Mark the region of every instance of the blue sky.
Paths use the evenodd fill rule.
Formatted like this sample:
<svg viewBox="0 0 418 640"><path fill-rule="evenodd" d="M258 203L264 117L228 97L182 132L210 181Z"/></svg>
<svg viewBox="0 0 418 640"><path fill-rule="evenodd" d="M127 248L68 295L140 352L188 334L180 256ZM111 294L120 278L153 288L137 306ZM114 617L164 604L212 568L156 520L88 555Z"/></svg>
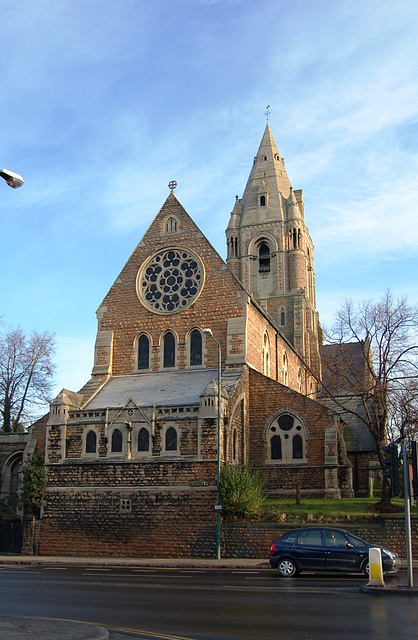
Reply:
<svg viewBox="0 0 418 640"><path fill-rule="evenodd" d="M18 3L1 1L0 45L2 68L0 79L0 165L23 175L26 184L16 191L0 183L0 214L2 233L0 273L3 322L31 329L54 331L57 339L57 392L63 387L77 391L90 376L96 328L96 309L168 195L168 181L177 180L176 196L221 255L225 257L225 231L236 196L242 194L265 127L265 106L271 105L270 125L294 189L303 188L306 220L314 242L318 309L323 323L328 325L347 295L356 299L377 298L388 288L418 303L418 232L416 196L418 189L418 3L414 0L314 0L22 0Z"/></svg>

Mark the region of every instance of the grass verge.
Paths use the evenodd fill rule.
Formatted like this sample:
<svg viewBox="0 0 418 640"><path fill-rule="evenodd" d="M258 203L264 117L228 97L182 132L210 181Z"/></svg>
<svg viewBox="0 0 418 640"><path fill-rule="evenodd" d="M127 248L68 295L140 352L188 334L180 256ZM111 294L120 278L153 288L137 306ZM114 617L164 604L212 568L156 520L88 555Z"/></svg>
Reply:
<svg viewBox="0 0 418 640"><path fill-rule="evenodd" d="M377 498L343 498L338 500L314 498L302 498L300 506L296 505L293 498L287 499L265 499L262 510L259 516L259 521L274 522L308 522L341 523L351 521L358 521L373 522L379 518L379 513L373 512L373 506L377 503ZM393 499L392 504L396 511L402 512L404 507L404 499Z"/></svg>

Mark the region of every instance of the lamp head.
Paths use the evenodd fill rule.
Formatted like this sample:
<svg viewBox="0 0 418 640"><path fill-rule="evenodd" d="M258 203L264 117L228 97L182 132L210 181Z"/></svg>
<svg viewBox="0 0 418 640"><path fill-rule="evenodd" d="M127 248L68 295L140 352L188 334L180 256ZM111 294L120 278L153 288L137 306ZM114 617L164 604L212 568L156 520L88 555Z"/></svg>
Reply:
<svg viewBox="0 0 418 640"><path fill-rule="evenodd" d="M207 335L213 336L212 330L209 328L204 328L203 331L204 334Z"/></svg>
<svg viewBox="0 0 418 640"><path fill-rule="evenodd" d="M2 169L0 172L0 175L6 182L11 188L17 188L21 187L24 183L22 176L6 169Z"/></svg>

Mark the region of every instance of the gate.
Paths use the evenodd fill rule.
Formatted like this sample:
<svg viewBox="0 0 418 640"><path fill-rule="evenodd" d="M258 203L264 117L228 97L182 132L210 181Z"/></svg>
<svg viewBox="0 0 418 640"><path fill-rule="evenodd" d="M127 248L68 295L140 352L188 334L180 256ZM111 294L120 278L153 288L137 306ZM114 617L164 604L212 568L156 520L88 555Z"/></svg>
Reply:
<svg viewBox="0 0 418 640"><path fill-rule="evenodd" d="M20 553L22 548L23 532L23 526L21 522L14 523L0 523L0 553Z"/></svg>

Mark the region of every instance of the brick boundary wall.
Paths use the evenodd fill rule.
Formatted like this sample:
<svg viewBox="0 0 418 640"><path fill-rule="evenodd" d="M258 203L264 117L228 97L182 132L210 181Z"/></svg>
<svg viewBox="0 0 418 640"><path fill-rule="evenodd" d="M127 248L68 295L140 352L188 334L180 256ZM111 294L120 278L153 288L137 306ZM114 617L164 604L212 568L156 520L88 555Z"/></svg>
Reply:
<svg viewBox="0 0 418 640"><path fill-rule="evenodd" d="M290 530L304 526L321 526L316 524L303 524L239 523L222 523L222 558L264 558L268 560L270 553L270 545L281 535ZM349 522L351 523L323 524L322 526L329 526L346 530L376 545L386 547L398 553L401 558L406 558L405 527L405 519L403 515L397 516L381 516L376 524ZM214 546L215 526L208 526L200 535L193 535L193 548L186 544L184 550L174 546L171 552L161 544L161 531L159 527L155 528L154 537L158 539L160 552L164 549L163 556L168 557L212 557L208 550L212 547L214 557ZM43 554L39 544L42 529L45 524L42 520L36 521L32 517L24 519L24 542L22 553L33 555ZM119 556L146 557L158 557L155 547L150 554L147 545L153 546L152 531L149 531L150 536L142 549L129 544L126 549L119 549ZM418 526L417 517L413 516L411 525L412 533L413 557L418 558ZM65 545L49 549L47 555L56 553L58 555L64 554ZM73 548L70 555L87 555L86 550L80 549L78 554ZM193 523L189 523L189 537L194 529ZM92 555L109 555L104 552L94 554L95 548ZM113 547L111 555L118 555ZM208 539L213 537L213 543Z"/></svg>
<svg viewBox="0 0 418 640"><path fill-rule="evenodd" d="M225 558L269 558L271 544L280 536L292 529L308 526L321 526L317 524L302 524L294 525L290 524L234 523L224 523L223 528L223 553ZM406 558L406 544L405 521L404 515L389 516L381 516L376 524L349 522L351 523L321 524L326 526L343 529L378 546L386 547L391 550L397 552L401 558ZM413 557L418 557L418 525L417 516L412 516L411 523Z"/></svg>

